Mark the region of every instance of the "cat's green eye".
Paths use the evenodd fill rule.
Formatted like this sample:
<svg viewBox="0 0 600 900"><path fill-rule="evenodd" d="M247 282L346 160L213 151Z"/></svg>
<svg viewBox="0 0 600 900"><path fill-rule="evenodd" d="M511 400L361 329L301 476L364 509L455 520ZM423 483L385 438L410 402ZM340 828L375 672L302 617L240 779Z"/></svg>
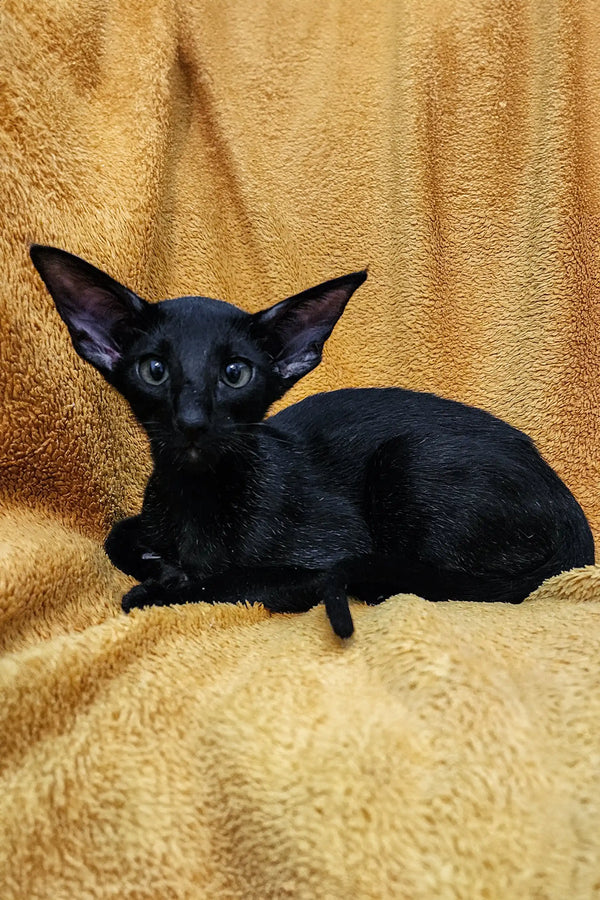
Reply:
<svg viewBox="0 0 600 900"><path fill-rule="evenodd" d="M234 388L239 388L247 385L252 377L253 371L252 366L244 360L236 359L226 364L222 371L222 380L228 386Z"/></svg>
<svg viewBox="0 0 600 900"><path fill-rule="evenodd" d="M166 381L168 377L168 369L165 363L157 358L149 357L138 362L138 371L141 378L147 383L154 386L160 385Z"/></svg>

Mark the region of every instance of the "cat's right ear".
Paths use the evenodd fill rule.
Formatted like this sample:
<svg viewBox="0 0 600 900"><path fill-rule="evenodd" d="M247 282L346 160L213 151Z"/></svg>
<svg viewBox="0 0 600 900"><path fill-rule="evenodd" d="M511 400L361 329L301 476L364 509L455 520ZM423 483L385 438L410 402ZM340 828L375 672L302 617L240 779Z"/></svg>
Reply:
<svg viewBox="0 0 600 900"><path fill-rule="evenodd" d="M324 345L353 293L367 279L367 270L362 270L323 283L286 299L267 309L253 315L252 322L254 333L272 358L274 371L282 380L286 389L317 366L320 361Z"/></svg>
<svg viewBox="0 0 600 900"><path fill-rule="evenodd" d="M53 299L58 311L68 328L74 348L80 356L93 365L108 378L122 357L123 341L149 304L127 288L81 258L54 247L33 244L30 248L31 259Z"/></svg>

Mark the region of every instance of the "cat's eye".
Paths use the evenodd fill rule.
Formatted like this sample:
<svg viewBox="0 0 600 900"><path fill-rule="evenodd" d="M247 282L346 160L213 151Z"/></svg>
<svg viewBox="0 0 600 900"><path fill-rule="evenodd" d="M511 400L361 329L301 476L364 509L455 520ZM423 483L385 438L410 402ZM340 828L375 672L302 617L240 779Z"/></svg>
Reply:
<svg viewBox="0 0 600 900"><path fill-rule="evenodd" d="M152 357L148 357L138 363L138 371L141 378L147 383L154 386L164 383L168 377L168 369L165 363L160 359Z"/></svg>
<svg viewBox="0 0 600 900"><path fill-rule="evenodd" d="M248 384L252 377L253 371L252 366L246 361L239 359L234 359L224 366L221 377L224 383L230 387L235 388L239 388Z"/></svg>

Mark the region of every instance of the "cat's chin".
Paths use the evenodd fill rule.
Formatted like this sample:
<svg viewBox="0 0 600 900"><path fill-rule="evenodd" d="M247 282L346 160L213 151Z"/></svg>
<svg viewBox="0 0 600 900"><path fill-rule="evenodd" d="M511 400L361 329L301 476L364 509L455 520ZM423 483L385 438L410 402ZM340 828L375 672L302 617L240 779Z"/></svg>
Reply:
<svg viewBox="0 0 600 900"><path fill-rule="evenodd" d="M183 453L182 458L183 467L189 474L196 473L201 473L207 471L211 466L211 455L198 447L188 447Z"/></svg>
<svg viewBox="0 0 600 900"><path fill-rule="evenodd" d="M198 447L191 447L186 450L185 457L186 455L186 461L193 466L199 464L202 458L202 455Z"/></svg>
<svg viewBox="0 0 600 900"><path fill-rule="evenodd" d="M213 448L208 447L190 446L180 453L179 457L181 466L188 474L199 473L203 473L213 468L218 459L219 455Z"/></svg>

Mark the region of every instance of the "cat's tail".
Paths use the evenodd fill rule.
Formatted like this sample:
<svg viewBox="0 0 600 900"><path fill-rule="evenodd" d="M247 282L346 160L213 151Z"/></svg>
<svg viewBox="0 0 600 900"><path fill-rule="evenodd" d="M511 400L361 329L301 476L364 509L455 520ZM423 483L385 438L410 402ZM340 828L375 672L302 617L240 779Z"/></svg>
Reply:
<svg viewBox="0 0 600 900"><path fill-rule="evenodd" d="M332 628L336 635L343 639L351 637L354 631L354 627L345 586L335 580L324 594L324 599L325 609Z"/></svg>

